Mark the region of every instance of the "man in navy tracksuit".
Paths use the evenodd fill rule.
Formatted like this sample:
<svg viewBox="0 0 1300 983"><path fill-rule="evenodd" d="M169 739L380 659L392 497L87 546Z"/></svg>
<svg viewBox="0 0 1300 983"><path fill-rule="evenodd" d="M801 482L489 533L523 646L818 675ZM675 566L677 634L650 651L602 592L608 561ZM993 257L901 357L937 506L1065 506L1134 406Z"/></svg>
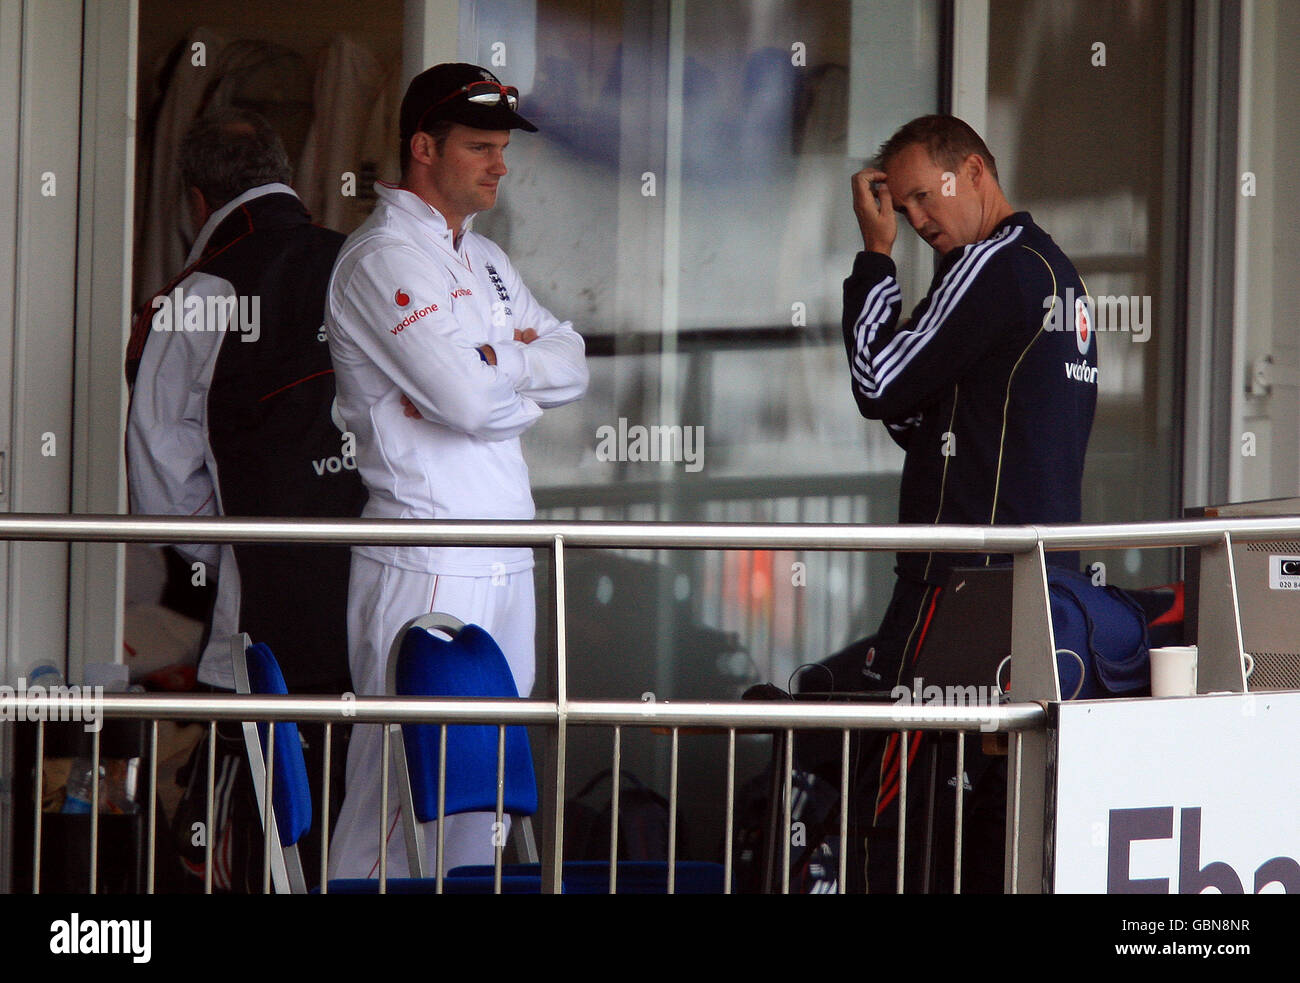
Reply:
<svg viewBox="0 0 1300 983"><path fill-rule="evenodd" d="M1015 524L1079 522L1084 459L1097 396L1097 351L1090 301L1073 264L1026 212L1015 212L999 187L994 159L975 130L952 116L926 116L905 125L882 147L876 163L852 177L854 206L865 245L844 285L843 329L854 397L864 418L882 420L906 454L902 476L899 522L911 524ZM966 554L899 554L895 590L878 635L853 647L869 690L911 684L910 671L949 569L1010 559ZM870 886L893 890L898 770L897 737L890 737L870 760L875 806L868 823L882 833L868 847ZM902 299L891 254L898 211L941 257L929 291L907 320L900 319ZM982 860L993 879L1000 878L1000 841L990 832ZM1077 568L1078 554L1053 553L1051 561ZM921 844L910 837L909 857L919 856Z"/></svg>

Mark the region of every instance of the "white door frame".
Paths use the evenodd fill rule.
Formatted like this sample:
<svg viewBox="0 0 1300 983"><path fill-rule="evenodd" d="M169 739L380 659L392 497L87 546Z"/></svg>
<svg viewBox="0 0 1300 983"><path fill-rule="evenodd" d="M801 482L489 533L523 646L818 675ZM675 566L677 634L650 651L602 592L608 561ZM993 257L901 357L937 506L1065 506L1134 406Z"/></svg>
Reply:
<svg viewBox="0 0 1300 983"><path fill-rule="evenodd" d="M76 247L77 311L74 354L72 491L70 512L79 513L126 513L127 489L123 437L126 419L125 352L130 329L136 121L137 0L97 0L85 4L82 52L79 213ZM68 663L70 679L81 679L85 664L122 661L124 545L78 543L69 548Z"/></svg>

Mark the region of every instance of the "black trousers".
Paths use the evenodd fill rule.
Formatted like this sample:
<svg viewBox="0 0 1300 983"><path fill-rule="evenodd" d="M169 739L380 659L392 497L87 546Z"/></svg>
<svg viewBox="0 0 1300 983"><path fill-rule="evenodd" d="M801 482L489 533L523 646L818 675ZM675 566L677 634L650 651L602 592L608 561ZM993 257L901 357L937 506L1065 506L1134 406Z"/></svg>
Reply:
<svg viewBox="0 0 1300 983"><path fill-rule="evenodd" d="M953 888L955 802L958 780L963 787L963 892L997 892L1002 890L1005 760L984 755L978 736L966 736L962 777L955 776L956 735L909 733L905 854L905 891L945 893ZM892 892L897 888L897 852L902 744L898 732L860 731L850 741L849 852L849 891ZM830 688L835 692L873 692L886 694L900 685L911 691L914 665L942 589L923 583L899 579L877 634L857 641L822 662L830 674L810 672L801 675L801 691ZM798 766L838 785L841 765L840 736L830 732L803 732L795 738Z"/></svg>

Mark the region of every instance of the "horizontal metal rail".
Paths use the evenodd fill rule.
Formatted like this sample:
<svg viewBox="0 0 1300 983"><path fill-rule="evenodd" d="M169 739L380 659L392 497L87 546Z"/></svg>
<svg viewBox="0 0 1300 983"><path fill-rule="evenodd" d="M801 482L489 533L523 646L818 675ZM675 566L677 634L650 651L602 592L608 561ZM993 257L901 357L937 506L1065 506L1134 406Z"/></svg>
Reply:
<svg viewBox="0 0 1300 983"><path fill-rule="evenodd" d="M144 542L174 543L303 542L369 545L552 546L557 538L572 548L879 550L1014 553L1031 552L1040 542L1046 551L1106 548L1200 546L1217 544L1226 532L1239 541L1282 539L1300 535L1300 517L1186 520L1116 524L1030 525L1018 526L690 523L398 520L376 519L262 519L42 514L0 515L0 541Z"/></svg>
<svg viewBox="0 0 1300 983"><path fill-rule="evenodd" d="M1215 688L1242 690L1240 624L1229 546L1235 542L1300 538L1300 518L1211 519L1118 524L1035 526L926 526L810 524L255 519L140 516L11 514L0 517L0 541L207 543L245 542L537 547L549 550L555 563L556 701L442 700L403 698L200 696L109 694L36 696L7 688L0 692L4 720L80 720L84 725L108 718L319 721L329 723L422 722L542 725L553 730L552 784L543 872L546 891L561 890L565 752L568 725L658 727L671 732L675 757L679 734L696 727L726 733L729 740L728 827L733 800L735 736L748 730L785 733L785 799L793 795L788 745L796 729L842 730L846 762L850 729L901 732L898 815L907 816L909 731L1013 732L1008 787L1008 890L1034 890L1039 883L1045 828L1042 779L1048 755L1045 708L1037 702L1002 706L931 706L831 703L659 703L571 701L567 697L564 568L566 548L945 551L1015 555L1012 650L1020 699L1059 699L1050 629L1044 550L1202 547L1201 623L1204 651L1215 656ZM897 886L902 890L907 822L898 823ZM208 787L213 787L214 723L209 723ZM211 843L209 839L206 889L211 890ZM95 891L96 870L92 860L89 890ZM953 873L955 889L962 882L960 864ZM841 787L842 808L848 797L847 777ZM678 794L674 756L672 803ZM788 889L788 866L782 870L782 888ZM671 825L669 866L674 869ZM97 823L92 819L92 857ZM151 799L157 774L150 775Z"/></svg>
<svg viewBox="0 0 1300 983"><path fill-rule="evenodd" d="M1 697L7 719L83 722L101 719L236 720L288 720L300 722L497 724L554 725L560 718L577 725L760 729L975 730L1006 732L1040 729L1046 726L1046 710L1036 703L995 706L926 706L882 704L652 702L568 701L562 711L556 702L536 700L435 699L410 697L307 697L295 696L110 694L68 696L34 695L20 691Z"/></svg>

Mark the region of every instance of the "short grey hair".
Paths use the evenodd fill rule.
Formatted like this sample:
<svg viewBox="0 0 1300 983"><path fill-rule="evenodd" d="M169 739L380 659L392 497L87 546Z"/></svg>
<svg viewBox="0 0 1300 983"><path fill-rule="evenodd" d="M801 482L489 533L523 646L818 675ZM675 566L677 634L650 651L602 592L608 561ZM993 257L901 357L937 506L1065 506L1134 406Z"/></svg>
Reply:
<svg viewBox="0 0 1300 983"><path fill-rule="evenodd" d="M179 167L185 186L198 188L211 210L218 209L251 188L270 183L291 183L292 168L282 142L267 120L255 111L225 107L195 119L186 132L180 144Z"/></svg>

